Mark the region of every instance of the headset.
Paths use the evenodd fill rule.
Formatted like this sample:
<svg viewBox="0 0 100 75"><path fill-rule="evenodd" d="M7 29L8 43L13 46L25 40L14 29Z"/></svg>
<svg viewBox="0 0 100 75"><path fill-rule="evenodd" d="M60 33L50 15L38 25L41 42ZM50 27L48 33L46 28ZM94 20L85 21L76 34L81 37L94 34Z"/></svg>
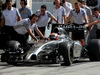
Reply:
<svg viewBox="0 0 100 75"><path fill-rule="evenodd" d="M26 6L27 4L27 0L20 0L25 2L24 3Z"/></svg>
<svg viewBox="0 0 100 75"><path fill-rule="evenodd" d="M62 1L62 3L60 3L61 6L63 2L64 3L67 1L63 0ZM55 5L55 2L52 3ZM59 1L61 2L61 0Z"/></svg>

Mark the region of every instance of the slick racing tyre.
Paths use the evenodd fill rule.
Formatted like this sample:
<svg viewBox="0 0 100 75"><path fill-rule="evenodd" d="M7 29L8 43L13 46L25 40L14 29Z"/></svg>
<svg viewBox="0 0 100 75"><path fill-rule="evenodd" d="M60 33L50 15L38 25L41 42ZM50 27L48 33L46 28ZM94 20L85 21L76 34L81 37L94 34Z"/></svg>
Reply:
<svg viewBox="0 0 100 75"><path fill-rule="evenodd" d="M59 47L59 51L58 51L60 55L61 53L62 57L63 55L64 61L65 66L70 66L72 64L73 60L72 58L73 58L71 50L71 47L69 47L67 42L63 42L61 43L60 43Z"/></svg>
<svg viewBox="0 0 100 75"><path fill-rule="evenodd" d="M10 41L7 43L6 50L7 48L7 53L8 55L6 60L7 64L13 65L17 65L17 62L15 61L16 59L16 51L18 55L20 52L20 48L21 46L19 42L17 41Z"/></svg>
<svg viewBox="0 0 100 75"><path fill-rule="evenodd" d="M90 61L96 61L100 60L100 39L94 39L90 40L88 48L89 48L88 51L88 53Z"/></svg>
<svg viewBox="0 0 100 75"><path fill-rule="evenodd" d="M1 62L5 62L6 60L6 55L7 54L3 53L1 55Z"/></svg>
<svg viewBox="0 0 100 75"><path fill-rule="evenodd" d="M17 41L9 41L6 46L7 49L11 51L15 51L19 49L21 46L19 42Z"/></svg>
<svg viewBox="0 0 100 75"><path fill-rule="evenodd" d="M5 62L9 65L15 65L16 67L17 63L17 61L16 63L14 59L9 59Z"/></svg>

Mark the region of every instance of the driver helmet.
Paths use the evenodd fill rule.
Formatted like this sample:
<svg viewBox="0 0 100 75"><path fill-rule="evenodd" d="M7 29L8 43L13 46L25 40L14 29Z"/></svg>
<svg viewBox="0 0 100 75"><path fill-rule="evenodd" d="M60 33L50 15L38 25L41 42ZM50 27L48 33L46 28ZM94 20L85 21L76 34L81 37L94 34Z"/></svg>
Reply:
<svg viewBox="0 0 100 75"><path fill-rule="evenodd" d="M49 37L50 37L50 40L58 40L59 38L57 33L51 33Z"/></svg>

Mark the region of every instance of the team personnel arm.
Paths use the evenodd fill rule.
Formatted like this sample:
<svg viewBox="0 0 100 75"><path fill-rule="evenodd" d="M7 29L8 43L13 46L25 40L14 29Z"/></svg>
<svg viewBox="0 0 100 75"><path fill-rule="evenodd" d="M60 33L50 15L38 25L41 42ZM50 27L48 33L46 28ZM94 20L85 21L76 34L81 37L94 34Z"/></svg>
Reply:
<svg viewBox="0 0 100 75"><path fill-rule="evenodd" d="M52 17L50 20L50 23L52 23Z"/></svg>
<svg viewBox="0 0 100 75"><path fill-rule="evenodd" d="M64 16L64 24L66 24L66 16L64 14L63 18Z"/></svg>
<svg viewBox="0 0 100 75"><path fill-rule="evenodd" d="M90 18L89 23L93 22L93 16L91 14L89 17L89 20ZM90 30L94 29L93 28L93 26L90 26Z"/></svg>
<svg viewBox="0 0 100 75"><path fill-rule="evenodd" d="M58 21L57 20L54 16L51 16L50 24L51 22L52 24L52 20L53 20L59 24L61 23Z"/></svg>
<svg viewBox="0 0 100 75"><path fill-rule="evenodd" d="M66 24L66 14L67 16L66 11L64 7L62 13L64 20L64 24Z"/></svg>
<svg viewBox="0 0 100 75"><path fill-rule="evenodd" d="M70 20L72 16L70 14L67 19L66 17L66 22L67 24Z"/></svg>
<svg viewBox="0 0 100 75"><path fill-rule="evenodd" d="M20 21L22 19L19 12L17 8L16 9L17 17L17 21Z"/></svg>
<svg viewBox="0 0 100 75"><path fill-rule="evenodd" d="M47 13L49 18L50 17L51 18L50 23L52 23L52 19L53 20L59 24L61 23L48 11Z"/></svg>
<svg viewBox="0 0 100 75"><path fill-rule="evenodd" d="M17 18L17 22L18 21L22 20L21 16L18 16Z"/></svg>
<svg viewBox="0 0 100 75"><path fill-rule="evenodd" d="M85 10L83 10L83 15L86 25L88 22L87 14Z"/></svg>
<svg viewBox="0 0 100 75"><path fill-rule="evenodd" d="M5 24L5 21L4 12L2 12L1 21L0 25L2 28Z"/></svg>
<svg viewBox="0 0 100 75"><path fill-rule="evenodd" d="M0 26L3 27L5 23L5 19L3 17L1 20Z"/></svg>
<svg viewBox="0 0 100 75"><path fill-rule="evenodd" d="M88 24L85 24L85 28L92 26L93 26L98 23L100 23L100 20L97 20Z"/></svg>
<svg viewBox="0 0 100 75"><path fill-rule="evenodd" d="M37 27L35 30L38 35L44 39L46 39L51 40L48 38L43 36L43 35Z"/></svg>
<svg viewBox="0 0 100 75"><path fill-rule="evenodd" d="M88 22L87 16L84 16L85 23L87 24Z"/></svg>
<svg viewBox="0 0 100 75"><path fill-rule="evenodd" d="M92 15L92 10L89 8L88 7L87 14L89 17L89 23L93 22L93 15L92 17L93 13Z"/></svg>
<svg viewBox="0 0 100 75"><path fill-rule="evenodd" d="M91 14L89 17L89 20L90 18L89 23L93 22L93 16Z"/></svg>
<svg viewBox="0 0 100 75"><path fill-rule="evenodd" d="M26 29L31 37L37 41L38 42L39 41L34 34L33 34L31 29Z"/></svg>

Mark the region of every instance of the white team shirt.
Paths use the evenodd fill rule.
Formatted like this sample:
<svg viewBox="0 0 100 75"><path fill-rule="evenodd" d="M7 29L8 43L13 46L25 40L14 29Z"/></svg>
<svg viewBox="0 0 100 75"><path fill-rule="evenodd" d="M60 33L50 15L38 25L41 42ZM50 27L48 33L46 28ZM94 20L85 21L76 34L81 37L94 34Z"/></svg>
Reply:
<svg viewBox="0 0 100 75"><path fill-rule="evenodd" d="M82 8L80 8L80 12L77 14L75 9L71 10L70 14L73 18L74 19L74 23L78 24L82 24L85 23L84 16L87 16L86 11Z"/></svg>
<svg viewBox="0 0 100 75"><path fill-rule="evenodd" d="M0 17L5 19L5 25L10 26L14 26L17 21L17 17L20 16L19 12L17 8L12 7L11 10L5 9L2 13L2 17Z"/></svg>
<svg viewBox="0 0 100 75"><path fill-rule="evenodd" d="M97 18L95 17L93 17L94 22L96 20L100 20L100 13ZM95 24L97 25L97 29L99 29L100 31L100 23L97 23L99 24Z"/></svg>
<svg viewBox="0 0 100 75"><path fill-rule="evenodd" d="M84 6L83 10L84 9L86 11L88 20L89 22L89 16L92 15L92 11L88 6Z"/></svg>
<svg viewBox="0 0 100 75"><path fill-rule="evenodd" d="M37 27L36 23L34 23L31 27L30 20L29 18L25 18L27 19L23 19L14 25L14 30L19 34L23 35L27 33L27 29L26 31L27 27L29 29L36 29Z"/></svg>
<svg viewBox="0 0 100 75"><path fill-rule="evenodd" d="M42 14L37 22L37 26L40 27L44 27L48 25L48 21L51 16L53 16L48 10L47 12L46 10L45 15L42 16ZM35 13L39 16L41 12L40 10L39 10Z"/></svg>
<svg viewBox="0 0 100 75"><path fill-rule="evenodd" d="M64 7L60 6L60 8L56 9L55 7L53 10L53 14L56 19L62 24L64 24L64 20L63 16L66 16L66 11ZM56 23L54 20L53 23Z"/></svg>
<svg viewBox="0 0 100 75"><path fill-rule="evenodd" d="M68 2L67 1L65 6L62 6L65 8L66 12L66 17L68 17L70 13L70 12L72 9L72 4Z"/></svg>

